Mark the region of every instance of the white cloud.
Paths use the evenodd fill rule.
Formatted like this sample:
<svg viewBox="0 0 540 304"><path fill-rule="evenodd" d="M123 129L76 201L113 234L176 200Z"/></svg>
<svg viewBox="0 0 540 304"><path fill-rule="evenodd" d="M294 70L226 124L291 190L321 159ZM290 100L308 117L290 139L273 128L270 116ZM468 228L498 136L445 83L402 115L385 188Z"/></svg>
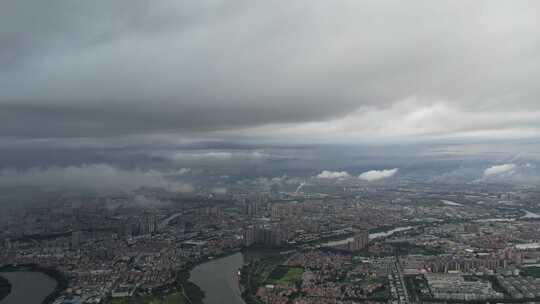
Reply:
<svg viewBox="0 0 540 304"><path fill-rule="evenodd" d="M178 174L181 175L187 174L191 172L191 169L189 168L182 168L178 170Z"/></svg>
<svg viewBox="0 0 540 304"><path fill-rule="evenodd" d="M496 165L486 169L484 172L484 177L492 176L501 174L511 172L516 168L516 165L514 164L504 164L502 165Z"/></svg>
<svg viewBox="0 0 540 304"><path fill-rule="evenodd" d="M211 151L209 152L181 152L177 153L172 157L176 160L188 161L209 160L223 161L228 160L237 160L246 159L255 160L271 158L273 156L257 151Z"/></svg>
<svg viewBox="0 0 540 304"><path fill-rule="evenodd" d="M323 138L330 142L391 141L412 139L457 138L525 138L536 137L540 135L540 110L519 108L507 109L492 108L488 109L473 109L473 104L461 105L452 100L429 100L414 96L394 101L392 105L387 107L364 106L350 112L346 115L323 121L305 122L289 124L272 124L236 131L235 134L248 135L255 135L276 140L291 139L308 142Z"/></svg>
<svg viewBox="0 0 540 304"><path fill-rule="evenodd" d="M228 193L228 189L225 187L215 187L211 189L211 192L215 194L224 195Z"/></svg>
<svg viewBox="0 0 540 304"><path fill-rule="evenodd" d="M118 190L130 191L142 187L159 187L173 191L184 192L189 192L193 191L193 187L189 184L170 180L166 178L179 172L164 172L153 170L147 170L137 169L129 170L117 168L106 164L89 164L78 166L38 168L34 168L26 170L4 170L0 171L0 186L33 186L77 188L83 188L101 191Z"/></svg>
<svg viewBox="0 0 540 304"><path fill-rule="evenodd" d="M144 195L136 195L130 203L132 205L148 208L146 207L162 207L169 206L171 205L171 201L157 199L153 197L148 197Z"/></svg>
<svg viewBox="0 0 540 304"><path fill-rule="evenodd" d="M363 173L359 175L359 179L361 179L367 181L374 181L391 177L395 175L398 171L398 167L393 169L375 170L368 171Z"/></svg>
<svg viewBox="0 0 540 304"><path fill-rule="evenodd" d="M316 178L325 179L332 179L349 178L350 176L350 174L345 171L331 171L325 170L316 176Z"/></svg>

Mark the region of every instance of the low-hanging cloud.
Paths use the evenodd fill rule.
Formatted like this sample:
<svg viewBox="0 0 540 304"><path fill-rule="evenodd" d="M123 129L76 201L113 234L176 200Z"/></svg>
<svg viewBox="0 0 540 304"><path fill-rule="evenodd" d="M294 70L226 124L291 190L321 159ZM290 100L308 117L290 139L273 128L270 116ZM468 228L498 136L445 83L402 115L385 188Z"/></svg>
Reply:
<svg viewBox="0 0 540 304"><path fill-rule="evenodd" d="M220 195L224 195L228 193L228 189L225 187L215 187L211 189L211 193Z"/></svg>
<svg viewBox="0 0 540 304"><path fill-rule="evenodd" d="M484 177L486 177L498 175L511 172L516 168L516 164L504 164L500 165L496 165L491 167L484 170Z"/></svg>
<svg viewBox="0 0 540 304"><path fill-rule="evenodd" d="M191 171L191 168L182 168L178 170L177 173L178 175L182 175L186 174L191 173L192 169Z"/></svg>
<svg viewBox="0 0 540 304"><path fill-rule="evenodd" d="M275 156L257 151L201 151L199 152L179 152L173 155L173 160L186 161L203 161L212 160L216 161L239 160L260 160L273 158Z"/></svg>
<svg viewBox="0 0 540 304"><path fill-rule="evenodd" d="M350 174L348 172L344 171L334 171L324 170L316 176L316 178L323 179L338 179L349 178L350 176Z"/></svg>
<svg viewBox="0 0 540 304"><path fill-rule="evenodd" d="M374 170L368 171L363 173L359 175L359 179L367 181L374 181L383 179L388 178L393 176L398 172L398 168L393 168L395 169Z"/></svg>
<svg viewBox="0 0 540 304"><path fill-rule="evenodd" d="M35 168L24 170L4 170L0 171L0 186L33 186L63 188L76 188L89 189L101 191L131 191L141 187L160 187L171 191L184 192L189 192L193 191L193 187L188 183L179 182L168 178L168 176L174 176L180 174L185 170L167 172L163 172L155 170L146 170L136 169L130 170L118 168L105 164L89 164L88 165L61 167Z"/></svg>

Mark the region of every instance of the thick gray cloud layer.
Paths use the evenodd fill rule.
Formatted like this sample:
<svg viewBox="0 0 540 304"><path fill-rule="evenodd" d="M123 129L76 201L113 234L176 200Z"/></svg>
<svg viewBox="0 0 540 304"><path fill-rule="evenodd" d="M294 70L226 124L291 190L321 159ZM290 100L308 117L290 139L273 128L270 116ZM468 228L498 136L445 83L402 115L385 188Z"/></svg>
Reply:
<svg viewBox="0 0 540 304"><path fill-rule="evenodd" d="M32 1L3 1L0 11L0 136L57 137L92 137L176 133L182 136L244 136L285 138L299 136L325 141L337 138L347 141L373 137L418 136L480 136L495 137L538 136L540 129L540 87L536 84L540 78L540 3L536 1L363 1L347 0L329 1L309 0L293 1L232 1L208 0L186 1Z"/></svg>
<svg viewBox="0 0 540 304"><path fill-rule="evenodd" d="M62 167L36 168L21 171L13 170L0 170L0 187L41 186L60 188L85 188L102 191L117 191L121 190L126 191L131 191L141 187L158 187L173 191L184 192L190 192L194 190L190 184L172 180L170 177L185 174L187 169L182 169L175 172L164 172L153 170L144 171L139 169L129 170L121 169L105 164L90 164L89 165Z"/></svg>

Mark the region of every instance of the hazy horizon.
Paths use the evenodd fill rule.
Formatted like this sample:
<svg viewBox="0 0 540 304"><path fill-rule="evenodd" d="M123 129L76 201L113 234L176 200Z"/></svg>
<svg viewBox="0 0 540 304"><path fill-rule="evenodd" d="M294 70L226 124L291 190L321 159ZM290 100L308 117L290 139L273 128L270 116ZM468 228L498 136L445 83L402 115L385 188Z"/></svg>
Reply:
<svg viewBox="0 0 540 304"><path fill-rule="evenodd" d="M248 178L289 176L308 178L326 170L356 176L368 171L400 169L396 177L457 182L458 175L466 182L482 179L485 170L497 165L512 169L498 177L499 182L538 182L536 168L540 150L540 107L538 86L540 55L538 3L530 0L511 4L503 1L454 2L342 1L300 1L288 4L253 1L162 1L152 4L142 1L47 2L19 1L3 4L0 17L0 185L41 184L77 176L71 183L92 184L108 174L125 186L127 177L140 176L135 184L160 184L176 171L186 169L191 173L175 177L190 184L200 180L200 176L243 175Z"/></svg>

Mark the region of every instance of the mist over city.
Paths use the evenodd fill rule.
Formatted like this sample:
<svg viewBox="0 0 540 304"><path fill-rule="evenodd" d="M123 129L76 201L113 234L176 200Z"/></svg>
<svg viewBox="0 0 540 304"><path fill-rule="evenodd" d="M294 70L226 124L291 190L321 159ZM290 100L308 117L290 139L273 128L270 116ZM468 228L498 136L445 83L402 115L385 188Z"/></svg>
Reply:
<svg viewBox="0 0 540 304"><path fill-rule="evenodd" d="M260 1L185 0L175 1L40 1L20 0L0 3L0 304L170 304L301 304L540 303L540 173L540 3L533 1L367 1L338 0Z"/></svg>

